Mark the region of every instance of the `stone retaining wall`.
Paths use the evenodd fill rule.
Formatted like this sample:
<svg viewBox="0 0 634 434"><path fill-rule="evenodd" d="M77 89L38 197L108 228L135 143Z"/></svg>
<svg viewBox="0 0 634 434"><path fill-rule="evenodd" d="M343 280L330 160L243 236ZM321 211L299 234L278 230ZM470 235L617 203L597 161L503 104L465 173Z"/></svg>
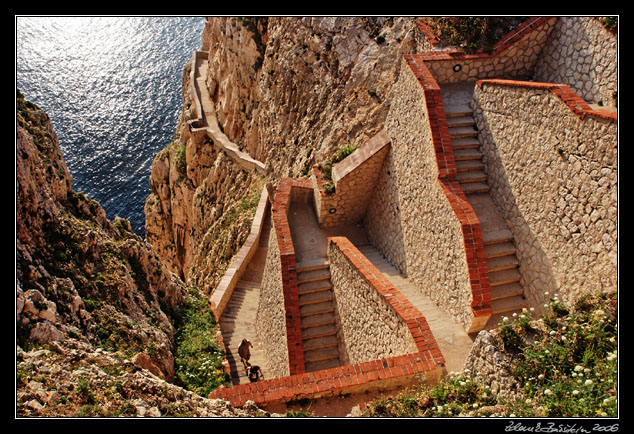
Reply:
<svg viewBox="0 0 634 434"><path fill-rule="evenodd" d="M554 17L532 17L504 37L495 46L491 53L466 54L450 50L436 51L421 53L437 83L453 83L473 81L484 78L504 77L508 78L527 79L532 75L535 64L558 18Z"/></svg>
<svg viewBox="0 0 634 434"><path fill-rule="evenodd" d="M369 200L373 193L373 188L375 184L389 144L389 139L383 130L369 140L365 144L339 163L335 164L332 169L332 178L336 188L334 193L328 194L324 192L324 181L320 170L315 165L311 178L314 196L314 204L319 224L322 228L333 227L348 224L355 224L362 220L366 212Z"/></svg>
<svg viewBox="0 0 634 434"><path fill-rule="evenodd" d="M280 250L278 244L275 227L272 226L270 230L268 250L262 280L259 303L255 322L258 339L262 344L263 350L269 363L266 367L267 376L278 377L289 375L289 360L287 344L287 335L285 313L280 307L284 305L284 299Z"/></svg>
<svg viewBox="0 0 634 434"><path fill-rule="evenodd" d="M405 56L399 79L394 88L394 98L386 122L386 130L392 142L375 188L365 221L370 242L437 304L441 306L468 330L478 329L491 314L488 275L483 258L483 248L479 222L455 178L456 172L439 87L418 56Z"/></svg>
<svg viewBox="0 0 634 434"><path fill-rule="evenodd" d="M477 84L472 102L486 164L491 197L514 234L524 289L532 306L541 307L545 300L544 292L549 291L551 297L556 291L565 302L572 303L579 295L598 290L615 290L617 283L617 114L608 110L593 110L566 85L505 80L483 80Z"/></svg>
<svg viewBox="0 0 634 434"><path fill-rule="evenodd" d="M417 348L406 322L391 306L388 299L399 296L392 291L391 285L385 288L385 293L379 292L362 272L364 266L369 269L354 246L346 240L331 237L328 248L328 257L337 315L340 327L339 336L342 364L357 363L416 352Z"/></svg>
<svg viewBox="0 0 634 434"><path fill-rule="evenodd" d="M606 30L596 17L559 17L550 37L535 67L534 78L537 81L567 84L586 101L594 103L601 103L605 106L616 106L615 95L618 88L618 55L617 36Z"/></svg>

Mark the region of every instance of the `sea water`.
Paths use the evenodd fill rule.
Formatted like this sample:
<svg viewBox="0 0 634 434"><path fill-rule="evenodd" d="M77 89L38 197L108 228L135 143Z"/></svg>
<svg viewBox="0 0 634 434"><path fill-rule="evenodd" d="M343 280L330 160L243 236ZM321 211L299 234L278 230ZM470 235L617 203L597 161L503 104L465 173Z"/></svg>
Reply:
<svg viewBox="0 0 634 434"><path fill-rule="evenodd" d="M119 216L129 220L136 234L145 237L144 203L150 191L149 182L153 157L172 141L182 104L182 73L194 50L200 49L205 17L71 16L63 17L19 16L15 20L16 54L16 85L26 98L47 112L58 136L65 161L73 178L73 188L100 202L110 219Z"/></svg>

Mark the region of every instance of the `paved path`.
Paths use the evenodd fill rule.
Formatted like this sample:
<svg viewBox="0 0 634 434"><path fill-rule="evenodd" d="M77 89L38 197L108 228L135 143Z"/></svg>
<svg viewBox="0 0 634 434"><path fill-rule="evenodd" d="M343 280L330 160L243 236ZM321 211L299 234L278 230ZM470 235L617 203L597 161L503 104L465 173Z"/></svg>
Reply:
<svg viewBox="0 0 634 434"><path fill-rule="evenodd" d="M456 322L445 312L437 306L429 297L425 295L408 279L401 275L399 271L384 258L378 250L369 245L357 246L366 257L419 311L426 319L441 351L445 359L447 372L462 371L467 356L473 344L473 340L466 332L463 327Z"/></svg>
<svg viewBox="0 0 634 434"><path fill-rule="evenodd" d="M266 379L266 370L268 363L256 334L255 321L259 302L261 282L266 259L270 227L270 213L265 218L258 248L241 279L237 284L232 294L229 302L220 319L220 325L226 352L226 356L230 366L233 385L248 383L245 371L238 354L238 348L242 340L246 338L252 343L250 364L260 366Z"/></svg>
<svg viewBox="0 0 634 434"><path fill-rule="evenodd" d="M193 86L202 108L201 118L196 126L199 129L205 129L208 136L212 139L214 144L220 147L238 164L242 167L247 170L255 169L264 175L266 173L265 164L253 158L248 154L240 150L239 146L231 141L221 130L217 120L215 108L205 82L208 70L208 59L197 56L194 68L194 81Z"/></svg>

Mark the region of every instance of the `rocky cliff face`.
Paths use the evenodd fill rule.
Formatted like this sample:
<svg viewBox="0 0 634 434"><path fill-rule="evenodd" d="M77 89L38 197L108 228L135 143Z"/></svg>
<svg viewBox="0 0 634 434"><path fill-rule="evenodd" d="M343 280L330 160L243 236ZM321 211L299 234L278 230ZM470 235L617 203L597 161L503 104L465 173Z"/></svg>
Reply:
<svg viewBox="0 0 634 434"><path fill-rule="evenodd" d="M217 17L208 19L202 37L201 49L208 52L209 65L206 82L216 110L219 124L230 139L253 157L265 163L269 172L266 179L241 169L222 153L215 151L210 143L195 145L185 123L193 117L189 78L190 64L183 75L183 111L174 142L158 155L154 162L151 181L152 193L146 203L146 237L169 268L208 293L213 289L248 233L252 213L246 212L266 181L275 185L282 176L304 177L313 165L324 161L336 150L347 145L360 146L382 128L392 96L390 90L398 77L401 56L421 49L422 39L417 33L413 18L345 17L302 17L240 18Z"/></svg>
<svg viewBox="0 0 634 434"><path fill-rule="evenodd" d="M71 189L71 176L64 162L56 135L45 112L26 100L18 91L16 121L16 269L17 415L60 416L210 415L237 414L224 403L210 401L166 382L173 379L175 338L174 315L186 293L185 285L161 263L151 246L134 234L126 220L109 221L100 204Z"/></svg>

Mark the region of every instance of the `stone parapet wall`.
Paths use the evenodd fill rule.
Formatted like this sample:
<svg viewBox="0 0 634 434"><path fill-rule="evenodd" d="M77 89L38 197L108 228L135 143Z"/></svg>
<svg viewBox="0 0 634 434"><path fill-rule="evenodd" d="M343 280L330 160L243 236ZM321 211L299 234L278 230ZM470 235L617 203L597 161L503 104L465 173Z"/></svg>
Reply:
<svg viewBox="0 0 634 434"><path fill-rule="evenodd" d="M262 191L258 205L253 219L250 233L242 246L238 252L232 259L228 268L217 286L213 291L209 301L217 319L221 317L232 295L236 285L246 270L247 266L257 250L262 232L262 227L269 208L269 194L266 185Z"/></svg>
<svg viewBox="0 0 634 434"><path fill-rule="evenodd" d="M534 78L537 81L567 84L586 101L597 103L601 102L605 106L616 106L615 95L618 88L618 39L616 35L605 29L596 17L559 17L535 67Z"/></svg>
<svg viewBox="0 0 634 434"><path fill-rule="evenodd" d="M541 307L546 299L543 292L559 293L560 298L570 303L583 294L598 290L607 291L615 289L617 284L617 157L617 114L608 110L593 110L566 85L505 80L484 80L477 83L472 102L486 164L491 197L514 235L525 294L532 306Z"/></svg>
<svg viewBox="0 0 634 434"><path fill-rule="evenodd" d="M313 190L315 208L319 224L324 228L357 223L363 219L381 167L389 144L389 139L383 130L370 139L362 146L332 168L332 178L335 185L335 193L327 194L324 190L324 182L321 172L317 167L313 167L313 172L311 178Z"/></svg>
<svg viewBox="0 0 634 434"><path fill-rule="evenodd" d="M453 83L475 81L479 79L499 77L522 79L528 79L532 74L536 63L552 29L557 21L557 17L532 17L504 37L495 46L491 53L466 54L453 50L434 51L421 53L421 57L425 60L430 71L438 83Z"/></svg>
<svg viewBox="0 0 634 434"><path fill-rule="evenodd" d="M339 336L342 364L357 363L416 352L416 346L405 319L397 313L388 301L392 297L399 297L391 285L380 286L386 282L375 280L380 276L380 272L371 273L371 269L356 248L347 239L329 238L328 257L339 328ZM381 288L381 292L373 285L372 280Z"/></svg>
<svg viewBox="0 0 634 434"><path fill-rule="evenodd" d="M284 298L281 257L276 234L276 229L272 226L270 231L268 250L263 274L258 308L255 321L258 340L262 343L262 347L269 364L266 368L267 375L271 377L281 377L289 375L289 363L285 311L279 307L284 305Z"/></svg>
<svg viewBox="0 0 634 434"><path fill-rule="evenodd" d="M405 274L427 295L437 304L441 306L468 330L478 329L491 314L489 286L479 222L455 178L456 170L439 88L422 61L416 56L405 56L399 80L395 86L394 97L386 123L386 129L392 143L378 181L365 221L369 239L385 256ZM394 240L403 241L399 246Z"/></svg>

